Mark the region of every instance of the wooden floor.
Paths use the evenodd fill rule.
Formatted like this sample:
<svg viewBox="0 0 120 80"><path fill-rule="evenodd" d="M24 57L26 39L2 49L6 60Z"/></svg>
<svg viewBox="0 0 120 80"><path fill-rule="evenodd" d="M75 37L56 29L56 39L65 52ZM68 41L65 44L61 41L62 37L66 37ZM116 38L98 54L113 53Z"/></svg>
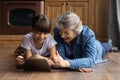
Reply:
<svg viewBox="0 0 120 80"><path fill-rule="evenodd" d="M7 47L7 48L0 47L0 80L120 80L120 51L119 53L115 52L117 53L112 53L112 52L107 54L106 57L109 61L104 63L98 64L93 67L94 68L94 72L90 73L84 73L75 71L65 70L52 70L52 72L36 72L38 71L30 72L26 72L22 70L16 70L15 67L15 62L13 53L15 49L15 48L16 47L12 48Z"/></svg>

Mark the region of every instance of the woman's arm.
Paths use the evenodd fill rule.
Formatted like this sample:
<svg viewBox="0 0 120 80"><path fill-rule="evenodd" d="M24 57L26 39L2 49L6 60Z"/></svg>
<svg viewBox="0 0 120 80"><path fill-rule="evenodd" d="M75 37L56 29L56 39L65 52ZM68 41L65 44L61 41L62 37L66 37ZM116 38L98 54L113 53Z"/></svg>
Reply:
<svg viewBox="0 0 120 80"><path fill-rule="evenodd" d="M55 58L54 56L53 60L56 66L64 68L70 68L70 64L68 60L64 60L59 54L57 51ZM93 69L91 68L77 68L79 69L75 69L81 72L85 72L90 73L88 72L93 72Z"/></svg>

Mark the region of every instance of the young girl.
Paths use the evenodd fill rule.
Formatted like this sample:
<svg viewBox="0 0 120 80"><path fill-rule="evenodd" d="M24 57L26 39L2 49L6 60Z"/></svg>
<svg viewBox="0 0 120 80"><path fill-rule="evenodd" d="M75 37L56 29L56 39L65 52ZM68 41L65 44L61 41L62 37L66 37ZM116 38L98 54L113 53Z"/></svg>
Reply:
<svg viewBox="0 0 120 80"><path fill-rule="evenodd" d="M25 58L28 59L46 59L50 65L54 65L54 64L50 58L48 58L48 56L53 57L56 51L55 44L56 46L56 42L53 37L50 33L51 29L50 21L48 19L45 15L38 15L33 19L32 26L32 32L29 33L24 36L21 46L22 47L25 49ZM19 55L16 59L19 66L23 64L24 62L23 57Z"/></svg>

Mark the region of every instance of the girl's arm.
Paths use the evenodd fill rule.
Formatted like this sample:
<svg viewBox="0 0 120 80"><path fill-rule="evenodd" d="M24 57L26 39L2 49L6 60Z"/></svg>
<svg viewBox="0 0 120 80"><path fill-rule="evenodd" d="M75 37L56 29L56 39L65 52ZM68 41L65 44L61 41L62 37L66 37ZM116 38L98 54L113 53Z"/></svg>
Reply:
<svg viewBox="0 0 120 80"><path fill-rule="evenodd" d="M56 49L55 45L53 46L49 49L50 57L50 58L54 58L52 57L56 56Z"/></svg>
<svg viewBox="0 0 120 80"><path fill-rule="evenodd" d="M38 54L32 55L32 53L30 49L25 49L25 55L26 53L25 57L31 59L44 59L48 60L48 58L40 55Z"/></svg>
<svg viewBox="0 0 120 80"><path fill-rule="evenodd" d="M25 58L30 58L32 55L32 53L30 49L25 49Z"/></svg>
<svg viewBox="0 0 120 80"><path fill-rule="evenodd" d="M17 56L16 60L17 64L21 64L20 65L24 63L24 58L30 58L32 55L31 51L28 49L24 49L25 54L24 52L25 56L24 57L20 55Z"/></svg>

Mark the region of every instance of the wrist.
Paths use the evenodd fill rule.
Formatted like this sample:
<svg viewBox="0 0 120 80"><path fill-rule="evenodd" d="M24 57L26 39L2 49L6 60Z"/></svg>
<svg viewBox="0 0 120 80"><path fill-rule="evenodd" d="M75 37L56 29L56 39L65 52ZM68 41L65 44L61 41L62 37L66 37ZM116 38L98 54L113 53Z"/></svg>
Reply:
<svg viewBox="0 0 120 80"><path fill-rule="evenodd" d="M70 68L70 64L68 60L65 60L65 66L66 68Z"/></svg>
<svg viewBox="0 0 120 80"><path fill-rule="evenodd" d="M41 58L44 59L48 61L49 59L45 57Z"/></svg>

